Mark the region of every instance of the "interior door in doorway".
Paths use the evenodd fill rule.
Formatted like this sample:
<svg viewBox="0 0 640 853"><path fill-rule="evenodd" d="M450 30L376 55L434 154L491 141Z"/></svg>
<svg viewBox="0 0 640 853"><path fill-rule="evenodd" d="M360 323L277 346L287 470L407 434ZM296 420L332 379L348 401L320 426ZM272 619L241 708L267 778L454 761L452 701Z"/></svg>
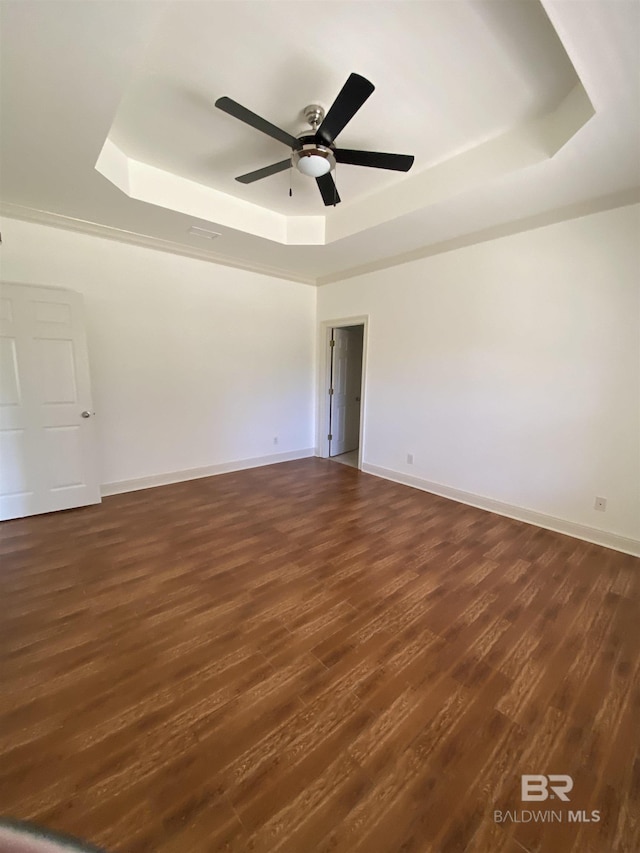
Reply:
<svg viewBox="0 0 640 853"><path fill-rule="evenodd" d="M348 336L348 348L346 386L347 401L346 406L346 417L345 436L346 452L357 449L359 445L360 433L362 369L363 355L363 346L364 326L357 326L347 327Z"/></svg>
<svg viewBox="0 0 640 853"><path fill-rule="evenodd" d="M359 440L360 402L360 389L362 362L362 336L355 335L353 329L336 327L332 331L331 384L330 401L330 456L336 456L357 449Z"/></svg>
<svg viewBox="0 0 640 853"><path fill-rule="evenodd" d="M330 456L340 455L346 451L346 421L347 399L347 368L349 337L346 329L334 328L332 332L331 384L330 397Z"/></svg>
<svg viewBox="0 0 640 853"><path fill-rule="evenodd" d="M59 289L10 284L0 286L0 520L14 518L97 503L101 500L96 460L95 433L91 395L88 358L82 314L82 302L80 294Z"/></svg>

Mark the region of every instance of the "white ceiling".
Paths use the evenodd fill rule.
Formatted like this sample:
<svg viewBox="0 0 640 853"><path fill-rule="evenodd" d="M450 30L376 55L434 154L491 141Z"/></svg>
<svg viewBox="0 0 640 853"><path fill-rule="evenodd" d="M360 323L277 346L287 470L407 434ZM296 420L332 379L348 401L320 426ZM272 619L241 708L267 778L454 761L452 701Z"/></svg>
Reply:
<svg viewBox="0 0 640 853"><path fill-rule="evenodd" d="M296 2L150 2L3 0L2 12L1 163L0 201L6 214L140 242L312 283L326 281L518 229L624 203L640 197L640 5L634 0L500 0L451 0L324 3ZM214 108L214 100L225 94L295 135L305 129L301 109L314 101L328 107L352 70L370 79L377 89L339 137L338 146L414 154L417 160L409 175L339 165L336 177L342 205L325 209L314 181L294 172L292 199L287 171L248 186L233 177L287 158L288 148ZM187 233L192 223L221 233L212 243ZM95 165L107 150L117 153L98 173Z"/></svg>
<svg viewBox="0 0 640 853"><path fill-rule="evenodd" d="M129 156L284 214L324 214L315 182L296 175L294 196L290 200L288 172L246 187L233 177L287 158L290 149L211 107L213 100L226 94L293 134L309 129L301 113L306 104L318 103L328 109L352 69L364 74L377 86L375 92L340 137L339 146L415 154L417 172L531 119L568 94L575 83L575 72L541 6L536 1L522 5L458 1L454 3L382 3L336 2L321 16L315 3L293 2L178 3L170 5L155 32L153 40L127 86L109 135ZM351 166L339 168L340 192L348 202L405 178L401 175Z"/></svg>

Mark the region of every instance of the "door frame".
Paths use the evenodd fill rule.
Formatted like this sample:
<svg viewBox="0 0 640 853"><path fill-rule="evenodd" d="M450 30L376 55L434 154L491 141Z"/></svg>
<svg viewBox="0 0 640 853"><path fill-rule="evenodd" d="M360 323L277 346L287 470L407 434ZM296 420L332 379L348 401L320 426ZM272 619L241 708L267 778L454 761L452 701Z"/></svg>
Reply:
<svg viewBox="0 0 640 853"><path fill-rule="evenodd" d="M331 375L331 350L330 346L331 330L335 328L363 325L363 341L362 364L360 396L360 422L358 452L358 470L362 467L365 436L366 382L366 375L368 344L369 314L358 316L320 321L318 330L317 415L316 440L316 455L322 458L329 458L329 442L327 437L329 433L329 386Z"/></svg>

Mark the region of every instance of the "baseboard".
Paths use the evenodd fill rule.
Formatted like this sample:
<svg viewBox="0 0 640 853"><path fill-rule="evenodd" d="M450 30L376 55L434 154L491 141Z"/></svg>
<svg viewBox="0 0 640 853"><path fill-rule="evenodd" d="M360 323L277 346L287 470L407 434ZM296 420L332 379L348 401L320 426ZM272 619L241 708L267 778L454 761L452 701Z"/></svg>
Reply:
<svg viewBox="0 0 640 853"><path fill-rule="evenodd" d="M228 462L204 467L172 472L140 478L103 484L100 489L103 497L191 480L283 462L306 458L314 456L316 450L312 448L302 450L285 452L259 457Z"/></svg>
<svg viewBox="0 0 640 853"><path fill-rule="evenodd" d="M528 509L425 480L424 479L367 463L363 463L361 470L370 474L497 514L599 545L634 556L640 557L640 541L620 535L576 523Z"/></svg>

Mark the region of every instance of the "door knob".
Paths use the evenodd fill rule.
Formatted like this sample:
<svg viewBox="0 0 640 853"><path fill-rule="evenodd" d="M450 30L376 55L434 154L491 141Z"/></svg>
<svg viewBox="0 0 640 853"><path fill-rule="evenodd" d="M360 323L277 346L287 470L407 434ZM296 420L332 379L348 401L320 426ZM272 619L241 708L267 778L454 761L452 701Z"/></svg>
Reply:
<svg viewBox="0 0 640 853"><path fill-rule="evenodd" d="M91 416L91 412L86 410L81 413L81 417L87 419L85 418L89 418Z"/></svg>

